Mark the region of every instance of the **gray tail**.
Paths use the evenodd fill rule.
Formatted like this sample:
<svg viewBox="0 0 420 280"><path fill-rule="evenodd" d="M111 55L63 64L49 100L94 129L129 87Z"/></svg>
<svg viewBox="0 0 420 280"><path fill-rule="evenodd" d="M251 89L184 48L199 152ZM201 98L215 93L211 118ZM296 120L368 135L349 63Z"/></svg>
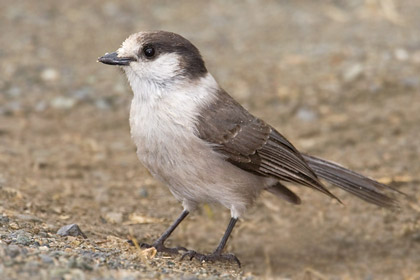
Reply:
<svg viewBox="0 0 420 280"><path fill-rule="evenodd" d="M397 200L388 196L383 193L384 190L391 190L403 194L401 191L371 179L341 166L335 163L312 156L302 154L309 166L315 173L319 177L340 188L368 202L382 207L391 208L399 208L399 204Z"/></svg>

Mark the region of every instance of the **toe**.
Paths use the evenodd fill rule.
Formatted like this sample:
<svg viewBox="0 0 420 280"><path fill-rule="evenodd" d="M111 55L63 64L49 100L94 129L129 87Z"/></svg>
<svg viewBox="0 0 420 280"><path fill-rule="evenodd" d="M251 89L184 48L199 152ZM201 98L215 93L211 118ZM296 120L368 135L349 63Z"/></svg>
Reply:
<svg viewBox="0 0 420 280"><path fill-rule="evenodd" d="M140 247L144 249L150 248L154 246L151 245L146 243L140 243Z"/></svg>
<svg viewBox="0 0 420 280"><path fill-rule="evenodd" d="M189 257L191 261L194 257L195 253L195 251L188 250L182 255L181 259L182 261L185 257Z"/></svg>

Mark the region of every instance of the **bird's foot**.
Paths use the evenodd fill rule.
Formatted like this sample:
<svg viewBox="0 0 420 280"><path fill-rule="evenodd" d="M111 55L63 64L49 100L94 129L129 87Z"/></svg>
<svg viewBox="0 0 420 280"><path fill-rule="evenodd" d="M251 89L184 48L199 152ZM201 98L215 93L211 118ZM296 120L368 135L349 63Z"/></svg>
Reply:
<svg viewBox="0 0 420 280"><path fill-rule="evenodd" d="M192 250L188 250L186 253L185 252L181 258L182 261L185 257L187 257L191 260L194 258L200 261L201 262L214 262L218 261L235 262L238 264L239 268L241 267L241 264L238 258L233 254L229 253L223 254L219 252L215 252L210 254L202 254Z"/></svg>
<svg viewBox="0 0 420 280"><path fill-rule="evenodd" d="M156 252L161 252L174 255L181 253L178 251L189 251L184 247L179 247L169 248L165 246L164 246L163 242L156 242L152 244L152 245L144 243L141 243L140 246L143 249L151 248L153 247L158 251Z"/></svg>

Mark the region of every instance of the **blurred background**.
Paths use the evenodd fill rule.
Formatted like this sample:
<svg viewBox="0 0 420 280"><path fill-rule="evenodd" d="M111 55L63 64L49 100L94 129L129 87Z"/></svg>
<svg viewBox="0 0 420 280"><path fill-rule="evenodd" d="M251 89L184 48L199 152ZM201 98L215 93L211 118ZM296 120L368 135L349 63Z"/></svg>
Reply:
<svg viewBox="0 0 420 280"><path fill-rule="evenodd" d="M420 212L418 187L420 180L420 2L415 0L270 1L7 1L1 0L0 6L0 274L2 279L49 278L62 279L133 279L137 277L175 279L229 278L340 279L420 279ZM125 240L136 238L140 243L155 240L181 211L181 206L163 185L153 179L137 160L128 127L128 110L132 93L121 71L95 62L99 56L117 49L126 37L141 30L165 30L178 33L190 40L200 49L208 68L222 87L253 113L271 123L300 150L326 158L387 183L407 193L409 198L402 198L402 211L392 212L369 205L335 188L330 189L344 201L345 207L304 187L292 187L302 198L303 204L297 207L267 195L262 197L235 230L227 249L236 253L243 263L243 270L227 264L204 265L175 258L148 259ZM177 229L169 243L208 252L215 248L229 220L229 211L215 206L205 206ZM90 239L59 238L55 233L60 226L76 222Z"/></svg>

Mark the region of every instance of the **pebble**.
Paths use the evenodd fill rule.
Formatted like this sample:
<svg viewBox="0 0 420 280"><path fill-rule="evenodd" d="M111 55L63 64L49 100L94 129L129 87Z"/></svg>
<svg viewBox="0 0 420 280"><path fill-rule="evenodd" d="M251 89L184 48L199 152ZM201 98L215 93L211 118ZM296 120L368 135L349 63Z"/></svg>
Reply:
<svg viewBox="0 0 420 280"><path fill-rule="evenodd" d="M9 225L10 228L14 230L15 230L19 229L19 225L15 222L11 222Z"/></svg>
<svg viewBox="0 0 420 280"><path fill-rule="evenodd" d="M314 121L318 119L318 114L314 111L308 108L299 108L296 114L297 118L305 122L310 122Z"/></svg>
<svg viewBox="0 0 420 280"><path fill-rule="evenodd" d="M43 100L42 100L38 102L37 102L34 108L36 112L42 112L46 110L48 106L47 102Z"/></svg>
<svg viewBox="0 0 420 280"><path fill-rule="evenodd" d="M50 103L51 107L55 108L56 109L69 109L75 106L76 102L76 99L68 97L59 96L51 100Z"/></svg>
<svg viewBox="0 0 420 280"><path fill-rule="evenodd" d="M144 198L147 198L149 195L148 190L145 188L140 188L139 191L139 195Z"/></svg>
<svg viewBox="0 0 420 280"><path fill-rule="evenodd" d="M108 222L116 224L119 224L123 222L123 214L118 212L110 212L104 215L106 216L104 217Z"/></svg>
<svg viewBox="0 0 420 280"><path fill-rule="evenodd" d="M59 75L58 71L53 68L45 68L41 73L41 79L46 82L56 81L58 79Z"/></svg>
<svg viewBox="0 0 420 280"><path fill-rule="evenodd" d="M95 107L102 110L107 110L111 108L112 107L110 102L106 99L103 98L99 99L98 99L94 101Z"/></svg>
<svg viewBox="0 0 420 280"><path fill-rule="evenodd" d="M12 87L7 91L7 95L11 97L14 97L15 98L20 96L22 91L21 88L17 87L18 86L14 86Z"/></svg>
<svg viewBox="0 0 420 280"><path fill-rule="evenodd" d="M49 251L49 248L46 246L40 246L39 249L41 252L45 252Z"/></svg>
<svg viewBox="0 0 420 280"><path fill-rule="evenodd" d="M22 231L17 235L16 240L16 244L18 244L26 246L30 245L33 241L29 234L23 231Z"/></svg>
<svg viewBox="0 0 420 280"><path fill-rule="evenodd" d="M88 87L83 87L83 88L75 90L71 92L71 95L78 100L84 101L89 100L91 99L92 93L92 89Z"/></svg>
<svg viewBox="0 0 420 280"><path fill-rule="evenodd" d="M16 215L17 218L24 221L36 222L38 223L42 222L42 220L34 216L27 214L20 214Z"/></svg>
<svg viewBox="0 0 420 280"><path fill-rule="evenodd" d="M360 77L363 73L364 69L363 65L359 63L355 63L357 64L353 64L345 69L342 74L343 80L348 83L353 81Z"/></svg>
<svg viewBox="0 0 420 280"><path fill-rule="evenodd" d="M81 230L77 224L71 224L61 227L57 232L57 234L61 236L82 236L83 238L87 238L87 237Z"/></svg>
<svg viewBox="0 0 420 280"><path fill-rule="evenodd" d="M17 245L9 245L6 249L6 254L12 258L13 258L17 257L20 253L20 247Z"/></svg>
<svg viewBox="0 0 420 280"><path fill-rule="evenodd" d="M1 225L6 224L10 223L9 222L9 218L7 216L1 215L0 216L0 223Z"/></svg>
<svg viewBox="0 0 420 280"><path fill-rule="evenodd" d="M399 48L394 51L394 54L397 60L404 61L408 60L409 59L409 55L407 51L405 49Z"/></svg>
<svg viewBox="0 0 420 280"><path fill-rule="evenodd" d="M53 258L52 258L49 256L44 254L40 254L39 256L42 262L45 263L50 264L54 263Z"/></svg>

